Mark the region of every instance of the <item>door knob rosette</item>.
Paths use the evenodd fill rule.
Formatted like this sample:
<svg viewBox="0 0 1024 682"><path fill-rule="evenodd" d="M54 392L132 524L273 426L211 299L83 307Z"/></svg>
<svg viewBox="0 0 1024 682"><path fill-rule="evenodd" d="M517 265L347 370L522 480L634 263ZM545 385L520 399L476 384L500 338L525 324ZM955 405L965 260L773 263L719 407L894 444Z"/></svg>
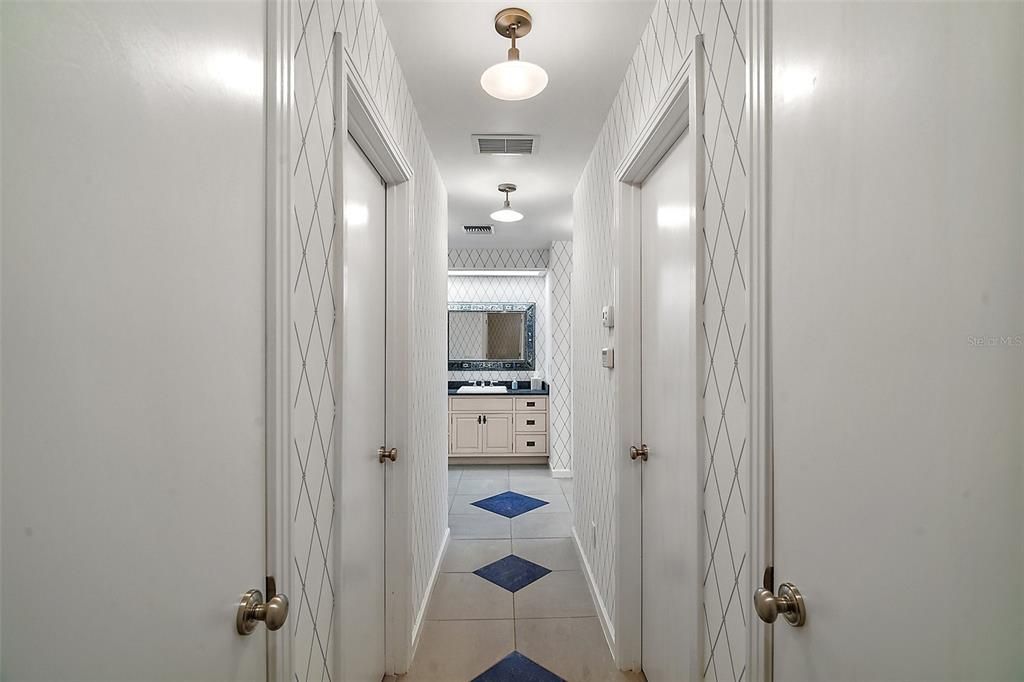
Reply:
<svg viewBox="0 0 1024 682"><path fill-rule="evenodd" d="M256 629L258 622L263 621L268 630L274 631L280 629L284 624L288 615L289 605L288 598L283 594L277 594L265 603L261 591L253 589L246 592L239 603L236 620L237 631L241 635L249 635Z"/></svg>
<svg viewBox="0 0 1024 682"><path fill-rule="evenodd" d="M774 623L779 614L783 615L788 623L795 627L802 627L806 621L806 611L804 598L794 584L788 582L780 584L778 597L769 590L762 587L756 590L754 596L755 609L759 618L766 623Z"/></svg>

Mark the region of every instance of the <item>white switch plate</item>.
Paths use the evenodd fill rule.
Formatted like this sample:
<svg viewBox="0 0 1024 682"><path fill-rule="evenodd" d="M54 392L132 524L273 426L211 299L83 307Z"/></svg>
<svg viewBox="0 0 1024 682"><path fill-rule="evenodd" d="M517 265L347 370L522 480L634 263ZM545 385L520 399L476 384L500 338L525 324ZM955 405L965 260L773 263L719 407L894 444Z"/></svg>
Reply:
<svg viewBox="0 0 1024 682"><path fill-rule="evenodd" d="M602 348L601 353L601 362L603 367L608 368L614 368L614 349L610 348Z"/></svg>
<svg viewBox="0 0 1024 682"><path fill-rule="evenodd" d="M603 307L601 312L602 326L608 328L614 328L614 310L613 306L608 305Z"/></svg>

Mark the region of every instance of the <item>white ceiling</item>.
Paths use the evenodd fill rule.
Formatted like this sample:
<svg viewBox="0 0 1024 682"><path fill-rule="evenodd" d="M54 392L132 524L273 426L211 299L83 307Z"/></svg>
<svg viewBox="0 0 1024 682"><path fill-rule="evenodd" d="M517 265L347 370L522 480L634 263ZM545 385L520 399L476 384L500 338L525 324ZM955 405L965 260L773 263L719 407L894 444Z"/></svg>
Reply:
<svg viewBox="0 0 1024 682"><path fill-rule="evenodd" d="M537 0L521 5L504 2L448 2L432 0L378 0L385 24L449 194L449 246L542 248L555 239L571 239L571 196L653 8L654 0L601 0L597 1ZM495 13L508 6L523 6L533 17L533 31L518 42L522 59L539 64L549 73L549 86L535 98L519 102L497 101L480 88L479 75L488 67L506 58L509 41L496 34L493 23ZM537 154L524 157L495 157L474 154L471 137L475 133L538 134ZM512 206L526 215L520 223L494 223L488 215L504 201L496 186L503 182L516 183L520 190L511 195ZM464 235L463 224L496 224L493 237Z"/></svg>

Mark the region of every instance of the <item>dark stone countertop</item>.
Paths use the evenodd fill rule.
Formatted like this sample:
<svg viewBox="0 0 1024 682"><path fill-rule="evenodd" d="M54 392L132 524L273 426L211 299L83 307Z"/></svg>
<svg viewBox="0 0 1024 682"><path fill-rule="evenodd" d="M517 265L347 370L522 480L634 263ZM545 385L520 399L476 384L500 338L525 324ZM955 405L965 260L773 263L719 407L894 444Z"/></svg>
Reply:
<svg viewBox="0 0 1024 682"><path fill-rule="evenodd" d="M448 381L448 395L473 396L492 396L496 397L511 396L545 396L549 395L549 386L547 382L543 382L543 387L537 391L529 388L529 381L519 381L520 388L513 390L511 387L511 381L498 381L493 383L496 385L502 385L508 388L508 393L483 394L477 393L458 393L458 388L473 383L468 381Z"/></svg>

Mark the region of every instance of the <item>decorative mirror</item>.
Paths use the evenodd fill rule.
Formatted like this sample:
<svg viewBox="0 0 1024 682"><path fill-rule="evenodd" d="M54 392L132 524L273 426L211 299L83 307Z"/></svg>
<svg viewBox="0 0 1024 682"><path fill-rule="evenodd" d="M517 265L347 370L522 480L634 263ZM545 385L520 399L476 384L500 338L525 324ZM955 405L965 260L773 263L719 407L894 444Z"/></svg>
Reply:
<svg viewBox="0 0 1024 682"><path fill-rule="evenodd" d="M448 303L448 370L453 371L522 371L535 369L535 303Z"/></svg>

